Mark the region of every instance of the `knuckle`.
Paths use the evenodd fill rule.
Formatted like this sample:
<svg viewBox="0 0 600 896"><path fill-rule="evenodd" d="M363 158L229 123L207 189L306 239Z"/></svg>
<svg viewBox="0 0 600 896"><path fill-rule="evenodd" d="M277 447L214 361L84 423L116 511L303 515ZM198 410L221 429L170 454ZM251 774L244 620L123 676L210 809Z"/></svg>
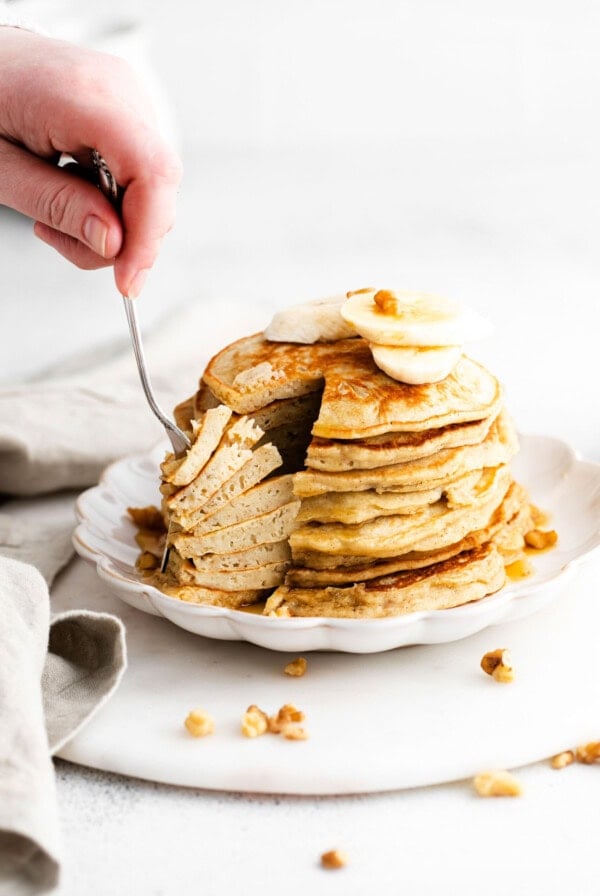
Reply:
<svg viewBox="0 0 600 896"><path fill-rule="evenodd" d="M65 224L70 203L72 202L73 194L71 186L65 184L54 189L46 195L43 201L43 206L45 209L45 219L47 224L54 229L61 232L65 229Z"/></svg>
<svg viewBox="0 0 600 896"><path fill-rule="evenodd" d="M161 148L153 154L150 165L151 171L154 176L158 177L169 185L176 186L180 183L183 175L183 166L181 160L173 151L168 148Z"/></svg>

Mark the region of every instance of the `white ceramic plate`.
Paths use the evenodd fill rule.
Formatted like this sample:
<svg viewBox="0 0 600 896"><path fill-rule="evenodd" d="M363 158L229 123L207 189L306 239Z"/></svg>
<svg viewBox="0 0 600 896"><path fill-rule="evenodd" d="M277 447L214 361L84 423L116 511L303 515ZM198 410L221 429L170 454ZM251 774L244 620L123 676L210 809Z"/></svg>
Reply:
<svg viewBox="0 0 600 896"><path fill-rule="evenodd" d="M276 651L336 650L355 653L372 653L409 645L447 642L461 639L492 625L512 621L537 611L560 593L576 566L600 546L600 465L582 460L569 446L559 440L542 436L521 436L521 451L513 464L515 478L529 489L534 502L551 514L552 525L559 533L558 547L533 558L534 574L522 581L509 584L498 593L458 608L413 613L385 619L367 620L315 618L270 618L247 612L189 604L167 596L142 581L134 566L139 550L134 539L135 529L127 514L127 507L159 503L157 469L166 447L161 444L146 454L128 457L108 467L97 486L81 494L77 504L79 523L74 536L75 548L81 556L95 564L99 576L126 603L147 613L163 616L181 628L206 637L228 640L244 640Z"/></svg>

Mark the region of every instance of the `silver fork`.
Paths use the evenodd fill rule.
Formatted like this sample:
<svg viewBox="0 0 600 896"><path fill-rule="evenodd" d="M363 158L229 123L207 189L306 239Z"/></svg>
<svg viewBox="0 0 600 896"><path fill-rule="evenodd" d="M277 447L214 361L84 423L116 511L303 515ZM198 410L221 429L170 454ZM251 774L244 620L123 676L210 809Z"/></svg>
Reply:
<svg viewBox="0 0 600 896"><path fill-rule="evenodd" d="M156 399L150 382L136 310L136 301L123 294L123 301L128 324L135 358L144 393L151 410L164 427L176 456L183 454L191 445L190 441L183 431L162 411ZM121 190L102 156L94 149L92 153L92 162L95 170L97 186L119 212L120 210ZM161 572L165 571L169 554L169 532L166 541L161 564Z"/></svg>

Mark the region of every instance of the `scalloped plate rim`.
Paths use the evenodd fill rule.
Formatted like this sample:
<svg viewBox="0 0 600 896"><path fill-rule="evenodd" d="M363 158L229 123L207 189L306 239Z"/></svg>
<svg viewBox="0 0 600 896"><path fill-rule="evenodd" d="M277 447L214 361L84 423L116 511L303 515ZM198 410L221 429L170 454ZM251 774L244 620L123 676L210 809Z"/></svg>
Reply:
<svg viewBox="0 0 600 896"><path fill-rule="evenodd" d="M596 543L569 560L559 570L537 575L533 580L510 583L494 594L473 602L455 607L438 610L426 610L380 619L344 619L328 617L316 617L274 618L233 609L192 604L164 594L159 589L121 571L109 555L88 544L86 533L90 531L93 540L94 528L106 539L107 535L90 521L85 505L107 490L114 497L114 473L145 461L151 461L156 452L163 449L162 441L145 452L126 456L111 463L103 472L97 485L86 490L77 498L75 510L79 522L72 537L75 550L84 559L94 565L99 576L126 603L123 592L131 593L148 605L142 610L137 604L129 604L144 612L161 616L178 625L159 610L161 605L198 620L226 619L244 628L270 631L279 630L303 632L319 629L352 633L398 629L398 647L416 643L439 643L420 639L416 642L401 637L420 624L435 621L435 625L462 621L463 617L477 624L477 631L497 623L497 616L508 604L524 600L550 585L548 599L541 601L542 606L559 590L554 586L562 584L570 578L581 564L600 552L600 526L595 535ZM521 435L522 439L543 439L568 452L571 462L591 467L600 472L600 464L584 459L579 452L561 439L543 434ZM455 640L465 636L453 632L446 640ZM355 651L352 646L338 647L328 649ZM237 631L238 637L254 642L243 633ZM209 633L198 631L201 636L215 637Z"/></svg>

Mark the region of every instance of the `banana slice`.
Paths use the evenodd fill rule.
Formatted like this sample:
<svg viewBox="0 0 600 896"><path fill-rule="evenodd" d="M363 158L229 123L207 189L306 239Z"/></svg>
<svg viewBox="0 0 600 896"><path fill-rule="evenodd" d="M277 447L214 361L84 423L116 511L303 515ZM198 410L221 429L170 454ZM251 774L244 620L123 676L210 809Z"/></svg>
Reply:
<svg viewBox="0 0 600 896"><path fill-rule="evenodd" d="M340 311L346 300L345 296L335 296L292 306L276 313L264 333L265 338L271 341L310 344L317 342L335 341L356 336L356 329L342 318Z"/></svg>
<svg viewBox="0 0 600 896"><path fill-rule="evenodd" d="M429 294L406 291L373 290L351 294L341 308L341 314L344 320L355 328L357 332L371 343L387 346L408 346L429 347L454 346L488 336L492 328L482 316L447 299Z"/></svg>
<svg viewBox="0 0 600 896"><path fill-rule="evenodd" d="M406 347L369 344L376 365L389 376L397 381L409 384L420 384L437 382L446 378L457 363L462 353L461 346L437 347Z"/></svg>

